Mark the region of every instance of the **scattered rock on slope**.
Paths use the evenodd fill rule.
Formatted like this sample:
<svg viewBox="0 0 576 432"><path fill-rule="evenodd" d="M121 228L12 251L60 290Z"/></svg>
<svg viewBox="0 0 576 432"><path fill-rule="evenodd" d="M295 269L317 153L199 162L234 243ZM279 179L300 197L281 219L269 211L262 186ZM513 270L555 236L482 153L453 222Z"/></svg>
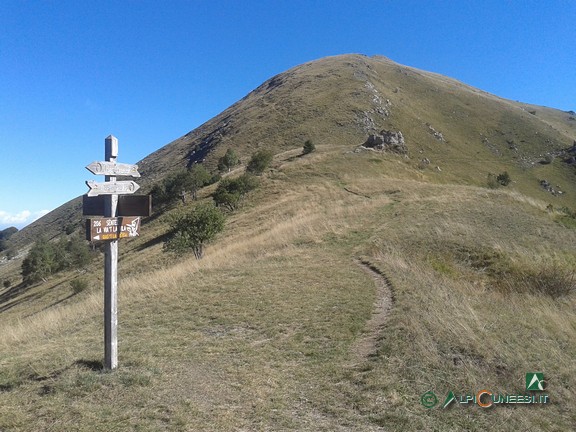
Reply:
<svg viewBox="0 0 576 432"><path fill-rule="evenodd" d="M401 131L393 131L383 130L378 134L371 134L366 141L361 147L382 151L388 151L401 154L407 154L408 151L405 142L403 135Z"/></svg>

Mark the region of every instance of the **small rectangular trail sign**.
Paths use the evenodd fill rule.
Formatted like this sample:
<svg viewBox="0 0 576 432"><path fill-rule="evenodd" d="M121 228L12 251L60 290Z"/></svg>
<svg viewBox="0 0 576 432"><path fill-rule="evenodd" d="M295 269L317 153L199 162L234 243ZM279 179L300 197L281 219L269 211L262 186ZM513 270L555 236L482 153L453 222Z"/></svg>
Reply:
<svg viewBox="0 0 576 432"><path fill-rule="evenodd" d="M152 213L151 195L118 195L117 216L150 216ZM83 195L83 216L105 216L105 195L100 195L92 197L87 195Z"/></svg>
<svg viewBox="0 0 576 432"><path fill-rule="evenodd" d="M106 218L91 218L86 220L86 239L89 241L98 241L115 240L123 238L135 237L139 236L140 225L141 217L108 217Z"/></svg>

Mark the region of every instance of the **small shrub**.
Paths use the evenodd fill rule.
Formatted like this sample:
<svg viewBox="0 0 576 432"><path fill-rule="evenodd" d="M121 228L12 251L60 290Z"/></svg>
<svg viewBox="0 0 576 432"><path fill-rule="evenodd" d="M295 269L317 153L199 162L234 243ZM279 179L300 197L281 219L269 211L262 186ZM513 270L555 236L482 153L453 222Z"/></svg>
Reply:
<svg viewBox="0 0 576 432"><path fill-rule="evenodd" d="M242 197L247 193L254 189L258 186L258 179L252 175L248 174L245 174L235 179L231 179L227 178L221 181L213 195L213 198L217 206L226 208L231 211L237 209L240 204Z"/></svg>
<svg viewBox="0 0 576 432"><path fill-rule="evenodd" d="M12 284L11 280L4 280L3 283L4 288L10 288Z"/></svg>
<svg viewBox="0 0 576 432"><path fill-rule="evenodd" d="M157 208L168 201L168 197L164 188L163 184L155 184L152 188L150 192L150 194L152 198L153 207L156 209Z"/></svg>
<svg viewBox="0 0 576 432"><path fill-rule="evenodd" d="M499 184L503 186L506 186L511 183L511 179L508 173L506 171L498 175L496 179Z"/></svg>
<svg viewBox="0 0 576 432"><path fill-rule="evenodd" d="M315 152L315 147L314 143L310 140L307 140L304 144L302 154L305 155L313 152L314 150Z"/></svg>
<svg viewBox="0 0 576 432"><path fill-rule="evenodd" d="M185 213L181 213L174 216L170 224L172 235L166 242L164 246L165 250L180 253L192 250L197 259L202 259L205 245L214 239L217 234L223 230L225 221L225 215L217 208L212 205L203 204L197 206L190 211Z"/></svg>
<svg viewBox="0 0 576 432"><path fill-rule="evenodd" d="M185 186L192 194L193 199L196 200L198 190L211 182L212 176L206 169L203 165L199 164L194 164L188 172L188 176L186 180Z"/></svg>
<svg viewBox="0 0 576 432"><path fill-rule="evenodd" d="M256 152L252 157L247 166L246 170L250 173L257 175L261 175L268 167L273 159L273 155L271 151L264 149Z"/></svg>
<svg viewBox="0 0 576 432"><path fill-rule="evenodd" d="M76 224L70 223L68 224L67 224L64 230L67 236L71 234L75 231L76 227Z"/></svg>
<svg viewBox="0 0 576 432"><path fill-rule="evenodd" d="M227 182L223 181L216 190L213 195L214 202L218 207L222 207L230 211L233 211L238 208L242 196L238 193L229 192L227 189Z"/></svg>
<svg viewBox="0 0 576 432"><path fill-rule="evenodd" d="M168 202L172 202L176 201L181 198L183 193L187 188L189 180L189 173L186 171L181 171L168 177L164 182L164 189Z"/></svg>
<svg viewBox="0 0 576 432"><path fill-rule="evenodd" d="M88 282L86 279L82 278L76 278L70 282L71 287L74 294L78 294L81 292L85 291L88 287Z"/></svg>
<svg viewBox="0 0 576 432"><path fill-rule="evenodd" d="M249 174L245 174L232 181L229 184L230 190L239 192L242 196L253 190L257 188L259 184L259 179Z"/></svg>
<svg viewBox="0 0 576 432"><path fill-rule="evenodd" d="M166 205L170 205L179 200L184 200L188 191L195 201L198 190L205 186L213 183L213 177L202 164L194 164L187 170L182 170L174 174L168 176L160 182L155 184L151 189L150 193L154 207L158 208Z"/></svg>
<svg viewBox="0 0 576 432"><path fill-rule="evenodd" d="M226 152L225 155L218 160L218 170L222 172L225 171L230 172L231 168L239 164L239 159L237 155L233 149L229 148Z"/></svg>
<svg viewBox="0 0 576 432"><path fill-rule="evenodd" d="M213 173L211 177L209 182L208 185L214 184L221 180L222 178L222 176L218 173Z"/></svg>
<svg viewBox="0 0 576 432"><path fill-rule="evenodd" d="M23 261L21 267L21 272L24 284L27 285L43 280L53 274L71 267L81 268L87 265L90 261L92 257L88 248L87 242L79 236L73 236L68 239L63 237L55 241L50 242L43 238L38 239L29 252L27 256Z"/></svg>
<svg viewBox="0 0 576 432"><path fill-rule="evenodd" d="M27 285L37 282L60 270L64 267L62 260L62 248L60 244L50 243L45 238L40 238L33 246L30 250L27 256L23 261L21 267L21 273L23 278L23 282Z"/></svg>

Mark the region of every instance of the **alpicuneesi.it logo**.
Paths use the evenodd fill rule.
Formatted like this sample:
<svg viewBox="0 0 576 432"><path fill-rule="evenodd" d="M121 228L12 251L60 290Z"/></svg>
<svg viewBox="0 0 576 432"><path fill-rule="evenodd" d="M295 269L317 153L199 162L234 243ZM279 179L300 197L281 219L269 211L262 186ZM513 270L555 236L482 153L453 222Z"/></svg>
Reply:
<svg viewBox="0 0 576 432"><path fill-rule="evenodd" d="M483 389L475 393L469 393L457 394L450 390L440 407L445 409L453 405L477 405L483 408L488 408L493 406L502 405L529 404L546 404L550 403L549 395L545 393L532 393L535 392L543 392L545 389L545 382L543 373L539 372L530 372L525 375L526 389L526 393L518 394L498 393L487 389ZM422 394L420 401L423 406L430 409L438 405L439 400L437 395L432 390Z"/></svg>

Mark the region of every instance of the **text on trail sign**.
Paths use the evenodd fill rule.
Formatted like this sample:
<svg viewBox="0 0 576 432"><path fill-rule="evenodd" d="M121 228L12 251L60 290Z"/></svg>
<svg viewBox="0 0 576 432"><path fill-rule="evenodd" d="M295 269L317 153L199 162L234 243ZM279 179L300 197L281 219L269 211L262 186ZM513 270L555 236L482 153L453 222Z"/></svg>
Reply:
<svg viewBox="0 0 576 432"><path fill-rule="evenodd" d="M126 164L113 162L99 161L95 161L85 167L92 173L98 175L123 176L140 177L140 173L138 171L138 165L130 164Z"/></svg>
<svg viewBox="0 0 576 432"><path fill-rule="evenodd" d="M114 240L139 236L141 217L109 217L107 218L95 218L87 219L86 224L86 238L90 241L99 241Z"/></svg>
<svg viewBox="0 0 576 432"><path fill-rule="evenodd" d="M85 181L90 190L87 194L89 196L106 195L125 194L129 194L133 193L141 187L133 181L114 181L99 183L101 182L89 181Z"/></svg>

